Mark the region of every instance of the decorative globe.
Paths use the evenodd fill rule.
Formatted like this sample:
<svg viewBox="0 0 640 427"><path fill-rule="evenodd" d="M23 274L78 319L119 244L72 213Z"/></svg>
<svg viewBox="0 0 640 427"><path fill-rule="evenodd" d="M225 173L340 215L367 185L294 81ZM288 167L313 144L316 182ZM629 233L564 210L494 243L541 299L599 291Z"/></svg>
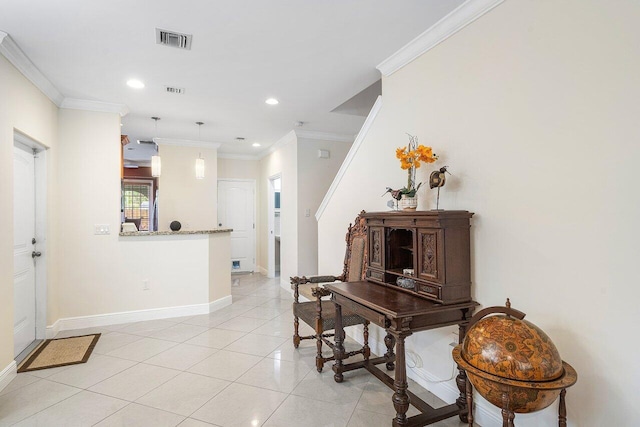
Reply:
<svg viewBox="0 0 640 427"><path fill-rule="evenodd" d="M462 344L454 349L453 356L457 363L465 370L470 381L480 395L496 406L515 413L527 413L541 410L555 401L561 390L575 384L578 375L571 366L562 360L557 349L549 337L533 323L507 315L495 315L482 318L470 327Z"/></svg>

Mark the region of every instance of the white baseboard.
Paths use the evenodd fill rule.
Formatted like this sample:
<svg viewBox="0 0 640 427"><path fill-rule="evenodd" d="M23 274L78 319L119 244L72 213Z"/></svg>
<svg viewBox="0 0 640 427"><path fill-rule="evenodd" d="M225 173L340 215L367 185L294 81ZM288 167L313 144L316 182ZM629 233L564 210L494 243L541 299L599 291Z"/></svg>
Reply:
<svg viewBox="0 0 640 427"><path fill-rule="evenodd" d="M16 377L17 373L17 366L15 361L13 361L0 372L0 392Z"/></svg>
<svg viewBox="0 0 640 427"><path fill-rule="evenodd" d="M110 313L97 315L65 318L58 319L53 325L47 326L46 338L53 338L58 332L68 330L80 329L126 323L170 318L206 314L218 310L231 304L232 298L230 295L209 303L152 309L123 312Z"/></svg>
<svg viewBox="0 0 640 427"><path fill-rule="evenodd" d="M421 368L407 368L407 377L413 380L425 389L429 391L448 404L454 403L459 396L459 391L455 383L455 379L444 382L440 382L440 378L435 375L423 367ZM482 426L502 425L502 417L497 409L491 405L477 399L477 392L474 395L474 422ZM376 340L370 336L369 341L369 345L372 351L376 354L382 354L386 353L386 347L383 343ZM361 328L350 328L345 330L350 337L360 343L363 342Z"/></svg>
<svg viewBox="0 0 640 427"><path fill-rule="evenodd" d="M232 296L230 295L225 297L224 297L209 303L209 313L211 313L219 310L232 304Z"/></svg>
<svg viewBox="0 0 640 427"><path fill-rule="evenodd" d="M256 266L256 270L257 272L266 276L268 274L268 270L265 268L261 266Z"/></svg>
<svg viewBox="0 0 640 427"><path fill-rule="evenodd" d="M60 331L61 324L60 319L58 319L51 325L46 326L45 331L45 339L51 339L55 337Z"/></svg>

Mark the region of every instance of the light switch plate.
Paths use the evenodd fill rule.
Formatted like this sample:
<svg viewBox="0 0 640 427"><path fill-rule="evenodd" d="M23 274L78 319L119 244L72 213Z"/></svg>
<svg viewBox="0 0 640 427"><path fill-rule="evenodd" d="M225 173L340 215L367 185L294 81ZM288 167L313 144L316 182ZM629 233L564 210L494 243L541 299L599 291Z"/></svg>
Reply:
<svg viewBox="0 0 640 427"><path fill-rule="evenodd" d="M95 224L94 227L94 234L97 235L109 235L110 233L110 229L109 224Z"/></svg>

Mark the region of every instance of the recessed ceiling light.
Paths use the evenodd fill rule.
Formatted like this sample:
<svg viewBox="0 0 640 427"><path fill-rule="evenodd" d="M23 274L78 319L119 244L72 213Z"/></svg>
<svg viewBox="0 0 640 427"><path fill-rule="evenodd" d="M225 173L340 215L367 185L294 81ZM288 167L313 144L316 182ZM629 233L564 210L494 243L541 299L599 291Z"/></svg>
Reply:
<svg viewBox="0 0 640 427"><path fill-rule="evenodd" d="M257 143L253 143L252 146L255 147L260 147L261 145L262 144L255 142Z"/></svg>
<svg viewBox="0 0 640 427"><path fill-rule="evenodd" d="M145 86L143 82L139 80L135 79L131 79L127 81L127 85L132 88L139 89L144 88Z"/></svg>
<svg viewBox="0 0 640 427"><path fill-rule="evenodd" d="M277 99L273 98L268 98L265 102L269 105L275 105L279 104L279 101Z"/></svg>

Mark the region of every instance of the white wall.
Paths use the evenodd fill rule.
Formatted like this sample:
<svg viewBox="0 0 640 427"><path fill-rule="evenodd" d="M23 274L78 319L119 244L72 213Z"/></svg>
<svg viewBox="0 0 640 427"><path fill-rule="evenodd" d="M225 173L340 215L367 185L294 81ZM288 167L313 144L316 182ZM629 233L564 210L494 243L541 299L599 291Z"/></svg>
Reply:
<svg viewBox="0 0 640 427"><path fill-rule="evenodd" d="M297 208L298 234L298 266L297 275L304 275L308 276L318 274L318 229L315 214L344 159L352 143L297 138L298 149L297 156L298 180ZM331 153L329 158L318 158L319 149L327 150ZM339 274L341 270L322 272L320 274Z"/></svg>
<svg viewBox="0 0 640 427"><path fill-rule="evenodd" d="M169 226L172 221L176 220L180 222L183 230L207 230L217 227L217 149L169 145L162 144L159 149L162 162L162 169L159 181L159 215L158 227L160 231L170 230ZM200 180L195 178L195 161L200 155L205 159L205 178Z"/></svg>
<svg viewBox="0 0 640 427"><path fill-rule="evenodd" d="M224 158L218 157L218 178L221 179L225 178L230 179L253 179L257 181L260 176L260 162L257 160L248 160Z"/></svg>
<svg viewBox="0 0 640 427"><path fill-rule="evenodd" d="M55 181L51 167L57 156L55 149L57 145L57 107L14 68L4 57L0 54L0 223L5 225L0 243L0 372L13 361L13 184L13 142L14 128L50 148L47 158L48 183L47 204L49 209L56 198L54 185ZM49 272L48 283L49 288L47 298L49 319L57 315L57 310L55 302L57 297L56 284L56 255L50 251L56 239L52 234L55 227L55 215L50 213L47 219L47 242L44 251Z"/></svg>
<svg viewBox="0 0 640 427"><path fill-rule="evenodd" d="M297 275L298 257L297 224L298 220L297 215L298 174L297 167L297 146L295 134L292 130L277 143L278 149L260 160L260 179L257 186L259 187L258 221L260 233L258 252L258 266L266 270L268 266L268 242L269 236L267 212L268 208L268 193L269 177L277 174L281 174L282 183L281 196L281 277L285 284L289 282L288 277Z"/></svg>
<svg viewBox="0 0 640 427"><path fill-rule="evenodd" d="M401 186L405 178L394 155L395 148L406 143L405 131L419 136L421 142L432 146L442 160L418 175L424 180L433 168L449 164L452 174L442 192L441 207L476 212L472 222L472 273L474 298L485 306L503 305L506 297L554 340L563 358L578 370L578 383L567 392L569 426L635 425L640 418L640 410L634 390L640 380L640 369L634 361L633 329L636 322L640 275L637 270L640 206L637 187L637 165L640 160L639 104L640 46L640 3L623 1L606 2L569 0L561 2L514 0L506 2L393 75L383 79L383 109L320 221L320 270L339 267L344 246L341 238L354 210L385 210L386 198L379 198L386 186ZM408 339L408 347L428 362L421 374L448 379L452 368L449 332L442 330L419 333ZM556 404L541 414L515 417L518 426L557 426ZM421 189L420 209L434 208L435 192ZM495 417L489 425L495 424L500 411L485 405ZM442 391L447 387L430 384L432 388Z"/></svg>
<svg viewBox="0 0 640 427"><path fill-rule="evenodd" d="M57 205L59 224L59 244L56 250L60 252L59 269L59 317L64 318L202 303L207 302L208 277L206 268L208 249L206 235L197 240L170 236L135 238L119 237L120 178L119 173L119 116L115 114L62 109L59 114L60 134L59 158L64 159L57 169L60 189L68 189ZM93 235L94 224L110 224L111 235ZM142 279L149 279L150 291L142 291Z"/></svg>

